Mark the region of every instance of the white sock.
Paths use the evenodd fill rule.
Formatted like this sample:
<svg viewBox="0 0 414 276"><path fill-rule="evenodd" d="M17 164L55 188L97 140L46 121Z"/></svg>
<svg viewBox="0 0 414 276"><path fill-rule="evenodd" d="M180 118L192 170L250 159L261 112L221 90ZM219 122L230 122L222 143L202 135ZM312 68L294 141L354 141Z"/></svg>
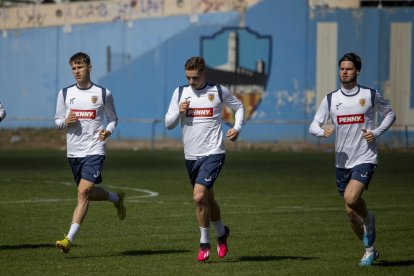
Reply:
<svg viewBox="0 0 414 276"><path fill-rule="evenodd" d="M117 193L112 192L108 192L108 197L110 202L115 203L117 203L119 201L119 197Z"/></svg>
<svg viewBox="0 0 414 276"><path fill-rule="evenodd" d="M75 236L79 229L80 225L81 224L73 223L72 222L68 235L67 233L67 238L69 239L72 244L74 241Z"/></svg>
<svg viewBox="0 0 414 276"><path fill-rule="evenodd" d="M374 245L370 246L372 247L366 248L366 252L369 253L373 253L375 250L375 246Z"/></svg>
<svg viewBox="0 0 414 276"><path fill-rule="evenodd" d="M216 221L212 222L214 226L217 237L221 237L225 234L225 230L224 225L221 220Z"/></svg>
<svg viewBox="0 0 414 276"><path fill-rule="evenodd" d="M210 237L209 232L210 234L210 229L208 226L207 228L199 227L200 229L200 235L201 233L200 239L200 243L210 243Z"/></svg>

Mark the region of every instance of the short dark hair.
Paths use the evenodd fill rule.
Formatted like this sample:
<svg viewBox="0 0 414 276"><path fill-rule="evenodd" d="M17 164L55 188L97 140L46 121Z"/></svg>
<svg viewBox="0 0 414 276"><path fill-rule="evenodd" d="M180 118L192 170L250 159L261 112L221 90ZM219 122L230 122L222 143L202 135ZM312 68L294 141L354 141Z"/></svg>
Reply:
<svg viewBox="0 0 414 276"><path fill-rule="evenodd" d="M82 52L79 52L70 57L69 64L76 63L84 63L88 65L90 65L90 58L87 54Z"/></svg>
<svg viewBox="0 0 414 276"><path fill-rule="evenodd" d="M351 61L356 69L356 70L360 71L362 66L361 58L356 54L352 52L342 55L344 56L339 60L338 65L340 67L341 62L346 61Z"/></svg>
<svg viewBox="0 0 414 276"><path fill-rule="evenodd" d="M199 72L200 72L204 71L205 67L205 62L203 57L192 57L186 61L185 66L185 70L196 70Z"/></svg>

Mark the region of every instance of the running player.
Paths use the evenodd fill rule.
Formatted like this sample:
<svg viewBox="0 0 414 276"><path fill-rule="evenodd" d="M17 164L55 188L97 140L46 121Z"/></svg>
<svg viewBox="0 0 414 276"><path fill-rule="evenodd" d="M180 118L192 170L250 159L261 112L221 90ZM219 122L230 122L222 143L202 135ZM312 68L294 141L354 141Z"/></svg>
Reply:
<svg viewBox="0 0 414 276"><path fill-rule="evenodd" d="M0 101L0 123L6 116L6 111L2 103Z"/></svg>
<svg viewBox="0 0 414 276"><path fill-rule="evenodd" d="M118 193L108 192L97 184L102 183L102 173L105 157L106 139L113 133L118 121L112 94L109 90L92 83L90 79L90 72L92 68L89 56L84 53L77 53L68 60L76 83L59 91L57 101L55 121L57 129L66 129L67 143L67 155L78 190L78 202L73 214L72 222L68 234L61 240L56 241L56 245L63 253L68 253L81 224L86 216L90 201L111 201L117 209L117 215L121 221L126 217L126 209L124 205L124 193ZM108 121L105 129L104 125L104 115Z"/></svg>
<svg viewBox="0 0 414 276"><path fill-rule="evenodd" d="M201 234L199 252L197 258L201 263L209 258L211 248L210 241L210 220L213 224L217 237L217 249L219 258L224 258L227 253L227 238L229 234L229 228L222 223L219 205L214 196L213 186L225 161L225 151L223 142L222 121L221 115L223 103L235 111L235 125L229 129L226 135L228 140L235 141L238 137L242 127L244 114L243 104L226 88L220 85L214 85L206 83L205 61L202 57L192 57L185 62L185 73L189 85L176 88L173 94L168 111L165 116L165 126L169 129L175 128L180 122L182 130L182 136L186 166L193 189L193 198L196 208L196 216Z"/></svg>
<svg viewBox="0 0 414 276"><path fill-rule="evenodd" d="M338 190L344 200L346 212L354 232L362 242L365 249L365 253L360 261L360 266L370 266L380 256L374 244L376 236L375 217L373 213L369 212L362 195L363 191L367 189L378 163L376 140L396 121L396 116L390 107L378 91L359 85L357 80L360 73L362 64L359 56L354 53L347 53L338 61L341 87L325 96L310 126L309 132L315 136L328 138L335 130L336 134L335 146L336 150L336 181ZM375 126L375 116L378 111L384 118L379 126ZM327 127L321 128L331 118L334 128Z"/></svg>

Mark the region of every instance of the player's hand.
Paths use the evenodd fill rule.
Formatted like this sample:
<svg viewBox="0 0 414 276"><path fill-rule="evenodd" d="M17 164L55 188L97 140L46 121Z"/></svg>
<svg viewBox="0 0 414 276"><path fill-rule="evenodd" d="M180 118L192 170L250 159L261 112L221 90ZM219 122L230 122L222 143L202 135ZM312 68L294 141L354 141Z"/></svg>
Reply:
<svg viewBox="0 0 414 276"><path fill-rule="evenodd" d="M186 100L180 103L179 108L179 113L181 114L185 113L188 109L190 104L190 102L187 98Z"/></svg>
<svg viewBox="0 0 414 276"><path fill-rule="evenodd" d="M373 134L373 133L366 129L361 129L361 130L363 133L363 137L368 143L369 141L369 143L374 141L375 139L374 135Z"/></svg>
<svg viewBox="0 0 414 276"><path fill-rule="evenodd" d="M239 135L239 131L233 128L232 128L228 130L226 135L227 139L231 141L235 141L238 137Z"/></svg>
<svg viewBox="0 0 414 276"><path fill-rule="evenodd" d="M111 132L106 130L100 130L99 133L99 141L105 141L107 137L109 137L111 134Z"/></svg>
<svg viewBox="0 0 414 276"><path fill-rule="evenodd" d="M327 138L331 136L334 130L330 128L325 128L324 130L323 137Z"/></svg>
<svg viewBox="0 0 414 276"><path fill-rule="evenodd" d="M78 121L78 119L75 113L76 112L70 111L69 115L68 116L65 120L65 123L67 127L68 127L74 124Z"/></svg>

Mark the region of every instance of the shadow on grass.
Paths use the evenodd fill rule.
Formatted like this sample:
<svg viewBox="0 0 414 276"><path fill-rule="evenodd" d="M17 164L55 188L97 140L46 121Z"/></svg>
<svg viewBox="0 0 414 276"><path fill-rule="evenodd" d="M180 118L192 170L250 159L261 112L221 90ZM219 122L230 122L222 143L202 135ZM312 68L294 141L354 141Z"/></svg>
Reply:
<svg viewBox="0 0 414 276"><path fill-rule="evenodd" d="M131 251L127 251L121 252L121 255L130 256L135 256L154 255L171 254L182 253L186 253L191 251L189 250L129 250Z"/></svg>
<svg viewBox="0 0 414 276"><path fill-rule="evenodd" d="M79 256L68 256L68 258L72 259L76 259L97 258L110 258L120 256L136 256L157 255L168 254L185 253L190 251L188 250L130 250L128 251L124 251L119 253L106 255L93 255L83 256L85 255Z"/></svg>
<svg viewBox="0 0 414 276"><path fill-rule="evenodd" d="M277 256L269 255L267 256L243 256L239 258L239 261L245 261L260 262L271 261L290 260L300 260L304 261L316 259L320 259L315 257L294 256Z"/></svg>
<svg viewBox="0 0 414 276"><path fill-rule="evenodd" d="M0 250L14 250L27 249L31 249L44 248L55 247L55 245L51 244L19 244L15 245L0 245Z"/></svg>
<svg viewBox="0 0 414 276"><path fill-rule="evenodd" d="M379 263L374 263L375 266L392 267L396 267L413 266L414 264L414 260L410 260L392 261L381 260L377 262Z"/></svg>

